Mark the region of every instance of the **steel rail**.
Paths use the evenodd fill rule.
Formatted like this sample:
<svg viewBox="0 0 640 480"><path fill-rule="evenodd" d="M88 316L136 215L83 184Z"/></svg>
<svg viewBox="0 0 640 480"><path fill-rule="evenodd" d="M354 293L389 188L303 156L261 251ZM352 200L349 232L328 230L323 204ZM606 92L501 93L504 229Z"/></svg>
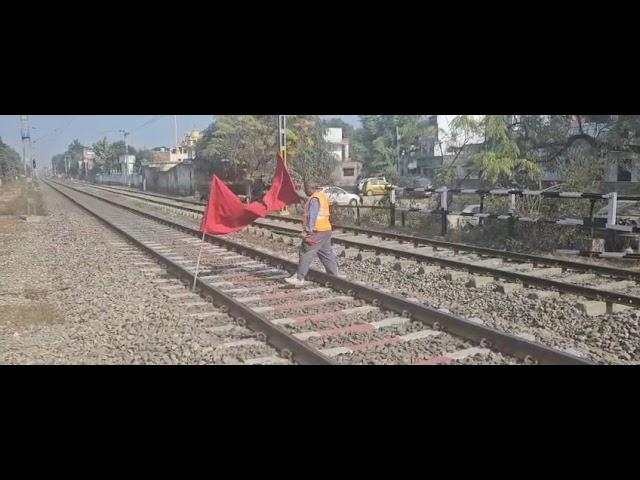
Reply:
<svg viewBox="0 0 640 480"><path fill-rule="evenodd" d="M502 353L527 361L532 361L542 364L564 364L589 365L595 363L587 359L542 345L462 318L404 298L394 294L383 292L373 288L316 270L310 269L308 277L313 281L372 303L378 307L382 307L412 318L436 329L442 330L479 344L486 348L493 348ZM220 237L207 236L206 240L255 259L257 258L284 270L294 272L297 267L296 263L284 258ZM159 217L155 215L76 188L64 185L66 187L92 197L187 233L201 238L200 230Z"/></svg>
<svg viewBox="0 0 640 480"><path fill-rule="evenodd" d="M336 364L333 360L289 334L283 329L275 325L248 307L238 302L228 295L216 288L198 279L197 286L212 299L214 304L222 305L225 312L241 324L245 324L248 328L262 333L266 341L289 357L301 364ZM173 274L187 281L192 281L193 273L169 259L160 253L147 246L125 230L117 226L96 212L51 183L44 181L49 186L92 215L141 249L155 258ZM73 190L85 195L94 197L102 201L122 208L122 206L101 198L66 185L62 185L55 183L59 186ZM134 210L128 209L133 213L140 214Z"/></svg>

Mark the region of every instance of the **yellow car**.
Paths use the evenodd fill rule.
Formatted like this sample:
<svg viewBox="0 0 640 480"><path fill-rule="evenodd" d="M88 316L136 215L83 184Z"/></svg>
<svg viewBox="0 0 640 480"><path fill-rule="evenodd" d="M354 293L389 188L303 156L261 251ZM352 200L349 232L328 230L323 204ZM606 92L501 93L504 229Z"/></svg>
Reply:
<svg viewBox="0 0 640 480"><path fill-rule="evenodd" d="M363 192L366 196L379 195L383 195L386 193L387 187L391 185L390 183L383 179L372 178L365 183L363 187Z"/></svg>

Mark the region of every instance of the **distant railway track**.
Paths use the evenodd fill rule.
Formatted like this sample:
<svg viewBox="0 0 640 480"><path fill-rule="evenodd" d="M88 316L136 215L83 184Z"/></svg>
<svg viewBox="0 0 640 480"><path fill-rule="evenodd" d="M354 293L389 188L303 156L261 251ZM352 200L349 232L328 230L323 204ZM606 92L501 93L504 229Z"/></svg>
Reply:
<svg viewBox="0 0 640 480"><path fill-rule="evenodd" d="M366 252L373 252L378 255L418 261L469 272L483 276L527 286L577 295L592 300L605 302L610 313L621 307L640 307L640 289L637 284L640 279L640 271L537 255L524 254L438 240L392 232L340 225L335 225L334 243L344 246L347 250L343 255L366 256ZM202 214L205 206L201 203L145 192L138 192L114 187L92 186L94 188L156 204L180 212L186 212L194 217ZM301 220L284 216L272 215L266 219L256 220L255 226L280 233L293 234L299 231Z"/></svg>
<svg viewBox="0 0 640 480"><path fill-rule="evenodd" d="M590 364L589 360L505 333L434 308L339 277L312 270L309 275L311 282L307 288L290 290L281 279L296 269L296 263L286 258L224 238L209 236L203 259L203 271L197 285L202 293L240 323L261 332L263 339L299 363L389 363L412 364L463 363L499 363ZM190 224L162 217L111 198L107 193L92 187L46 182L51 186L124 235L137 246L153 255L172 272L186 280L193 277L199 242L200 232Z"/></svg>

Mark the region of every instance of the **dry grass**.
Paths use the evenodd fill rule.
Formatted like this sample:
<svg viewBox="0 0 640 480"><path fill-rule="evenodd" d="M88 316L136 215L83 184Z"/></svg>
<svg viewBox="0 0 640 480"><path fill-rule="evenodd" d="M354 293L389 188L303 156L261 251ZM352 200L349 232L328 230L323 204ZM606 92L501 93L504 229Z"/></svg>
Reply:
<svg viewBox="0 0 640 480"><path fill-rule="evenodd" d="M6 216L0 215L0 239L4 235L14 234L16 231L17 222L17 217L13 216Z"/></svg>
<svg viewBox="0 0 640 480"><path fill-rule="evenodd" d="M17 326L42 325L46 325L63 322L63 318L52 305L42 302L33 302L32 304L26 305L6 305L0 306L0 323L11 323Z"/></svg>
<svg viewBox="0 0 640 480"><path fill-rule="evenodd" d="M0 188L0 215L38 215L43 216L47 214L42 198L41 193L35 182L26 183L23 178L22 180L7 184L3 184Z"/></svg>

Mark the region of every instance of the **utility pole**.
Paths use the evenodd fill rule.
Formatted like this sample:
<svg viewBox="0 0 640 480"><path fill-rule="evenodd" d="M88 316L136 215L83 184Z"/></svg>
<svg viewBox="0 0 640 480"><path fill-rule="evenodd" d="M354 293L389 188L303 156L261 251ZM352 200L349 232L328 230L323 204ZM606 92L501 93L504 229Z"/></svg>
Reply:
<svg viewBox="0 0 640 480"><path fill-rule="evenodd" d="M21 129L22 150L23 156L24 170L24 174L26 178L27 175L28 162L31 160L31 140L29 120L29 115L20 115Z"/></svg>
<svg viewBox="0 0 640 480"><path fill-rule="evenodd" d="M35 148L32 149L31 158L32 170L31 175L32 177L36 177L37 176L36 167L36 155ZM37 140L33 140L33 144L35 144Z"/></svg>
<svg viewBox="0 0 640 480"><path fill-rule="evenodd" d="M283 160L285 168L287 164L286 138L286 115L278 115L278 143L279 151ZM286 206L281 213L288 216L289 212Z"/></svg>
<svg viewBox="0 0 640 480"><path fill-rule="evenodd" d="M286 115L278 115L278 144L280 153L286 166L287 161L286 152Z"/></svg>
<svg viewBox="0 0 640 480"><path fill-rule="evenodd" d="M118 131L123 134L124 142L124 165L122 168L123 180L125 180L128 173L128 153L127 136L131 133L122 129ZM126 167L127 171L124 171Z"/></svg>
<svg viewBox="0 0 640 480"><path fill-rule="evenodd" d="M177 115L174 115L174 132L175 142L176 154L178 151L178 132Z"/></svg>
<svg viewBox="0 0 640 480"><path fill-rule="evenodd" d="M399 137L399 128L396 124L395 130L396 136L396 149L397 163L396 167L398 176L400 176L400 158Z"/></svg>

